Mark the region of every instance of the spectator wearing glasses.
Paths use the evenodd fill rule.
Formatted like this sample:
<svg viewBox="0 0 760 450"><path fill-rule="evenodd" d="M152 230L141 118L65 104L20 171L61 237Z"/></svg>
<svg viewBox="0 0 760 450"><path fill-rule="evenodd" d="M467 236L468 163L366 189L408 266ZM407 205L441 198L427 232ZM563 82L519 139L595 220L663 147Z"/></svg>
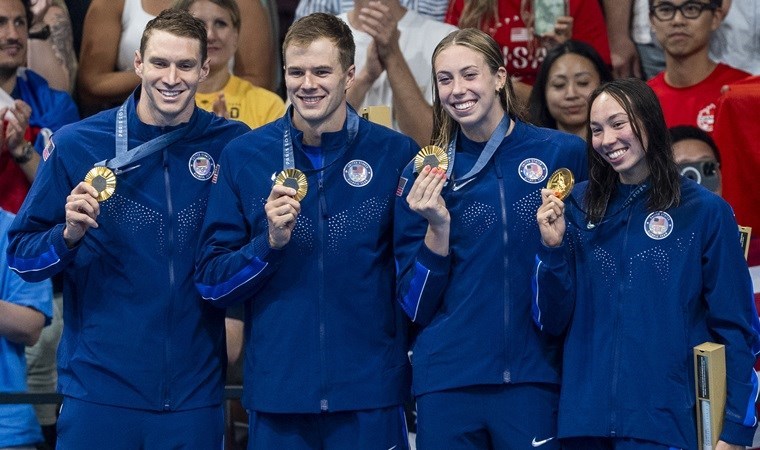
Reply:
<svg viewBox="0 0 760 450"><path fill-rule="evenodd" d="M648 82L656 94L662 106L667 127L682 125L696 126L710 134L713 129L716 102L724 85L743 79L751 74L722 63L717 63L709 58L710 38L719 26L723 18L722 0L671 0L650 0L650 22L657 38L665 53L666 69Z"/></svg>

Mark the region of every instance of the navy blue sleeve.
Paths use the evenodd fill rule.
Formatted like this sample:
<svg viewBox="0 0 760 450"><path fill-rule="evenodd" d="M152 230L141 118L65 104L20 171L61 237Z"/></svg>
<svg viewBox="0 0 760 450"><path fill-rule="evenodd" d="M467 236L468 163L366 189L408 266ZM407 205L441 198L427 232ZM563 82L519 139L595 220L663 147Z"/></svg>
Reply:
<svg viewBox="0 0 760 450"><path fill-rule="evenodd" d="M718 337L718 342L726 346L726 363L727 395L721 441L740 445L751 445L756 425L755 404L758 394L758 378L754 369L756 356L760 350L760 323L755 306L751 280L739 242L738 227L729 206L720 199L720 210L710 216L715 218L712 224L705 224L708 233L702 259L703 295L708 306L708 326L712 334Z"/></svg>
<svg viewBox="0 0 760 450"><path fill-rule="evenodd" d="M282 251L270 249L267 229L260 233L251 237L251 223L265 219L264 205L257 211L253 211L250 221L242 207L238 186L236 186L235 169L241 166L230 161L229 146L222 152L218 181L212 185L208 207L199 240L196 259L195 284L202 297L218 307L228 307L251 297L262 285L276 269L282 257Z"/></svg>
<svg viewBox="0 0 760 450"><path fill-rule="evenodd" d="M396 195L394 233L394 247L397 271L397 299L408 316L416 323L422 326L427 325L431 321L441 304L448 281L451 259L451 254L445 257L432 253L424 243L427 226L426 220L409 208L406 198L414 181L411 163L402 173Z"/></svg>
<svg viewBox="0 0 760 450"><path fill-rule="evenodd" d="M63 270L74 257L79 246L69 249L64 242L63 233L65 222L65 208L66 199L76 184L69 176L65 157L61 151L51 151L49 158L41 164L34 182L9 231L9 245L7 251L8 265L26 281L35 282L49 278Z"/></svg>
<svg viewBox="0 0 760 450"><path fill-rule="evenodd" d="M575 304L575 274L572 266L568 262L569 258L566 242L558 247L551 248L541 244L536 255L533 273L531 277L533 294L532 309L533 320L539 329L551 335L559 336L563 334L572 318ZM566 232L565 241L568 237Z"/></svg>

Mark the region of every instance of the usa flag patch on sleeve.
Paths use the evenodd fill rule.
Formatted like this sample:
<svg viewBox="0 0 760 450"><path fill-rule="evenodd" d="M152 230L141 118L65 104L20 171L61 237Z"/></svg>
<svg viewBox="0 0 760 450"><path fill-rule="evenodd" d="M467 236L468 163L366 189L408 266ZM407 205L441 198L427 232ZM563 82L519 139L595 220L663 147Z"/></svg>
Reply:
<svg viewBox="0 0 760 450"><path fill-rule="evenodd" d="M403 177L400 177L396 192L396 196L402 197L404 189L408 181L408 179Z"/></svg>

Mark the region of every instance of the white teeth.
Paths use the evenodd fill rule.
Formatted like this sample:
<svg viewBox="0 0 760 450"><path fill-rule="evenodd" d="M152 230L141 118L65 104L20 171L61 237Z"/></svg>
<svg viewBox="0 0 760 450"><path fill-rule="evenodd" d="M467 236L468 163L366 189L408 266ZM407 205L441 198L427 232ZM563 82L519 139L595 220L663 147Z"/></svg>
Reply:
<svg viewBox="0 0 760 450"><path fill-rule="evenodd" d="M320 97L302 97L303 102L308 103L315 103L319 101L320 99Z"/></svg>
<svg viewBox="0 0 760 450"><path fill-rule="evenodd" d="M180 93L179 91L159 90L159 91L163 96L170 97L177 97Z"/></svg>
<svg viewBox="0 0 760 450"><path fill-rule="evenodd" d="M469 108L475 104L475 102L473 101L468 101L466 102L454 104L455 109L460 110L464 110Z"/></svg>
<svg viewBox="0 0 760 450"><path fill-rule="evenodd" d="M623 155L627 150L625 149L621 149L609 153L607 154L608 158L613 159L615 159Z"/></svg>

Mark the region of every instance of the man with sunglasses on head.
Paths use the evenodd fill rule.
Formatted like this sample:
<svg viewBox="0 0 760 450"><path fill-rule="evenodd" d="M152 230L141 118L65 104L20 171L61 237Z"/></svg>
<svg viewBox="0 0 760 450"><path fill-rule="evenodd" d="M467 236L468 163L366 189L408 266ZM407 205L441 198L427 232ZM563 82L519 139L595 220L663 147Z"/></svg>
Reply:
<svg viewBox="0 0 760 450"><path fill-rule="evenodd" d="M647 82L659 98L668 127L683 125L696 126L710 134L713 130L716 102L723 86L742 79L751 74L714 61L709 58L710 38L723 20L724 11L721 0L650 0L650 21L656 37L664 50L666 63L665 70Z"/></svg>

